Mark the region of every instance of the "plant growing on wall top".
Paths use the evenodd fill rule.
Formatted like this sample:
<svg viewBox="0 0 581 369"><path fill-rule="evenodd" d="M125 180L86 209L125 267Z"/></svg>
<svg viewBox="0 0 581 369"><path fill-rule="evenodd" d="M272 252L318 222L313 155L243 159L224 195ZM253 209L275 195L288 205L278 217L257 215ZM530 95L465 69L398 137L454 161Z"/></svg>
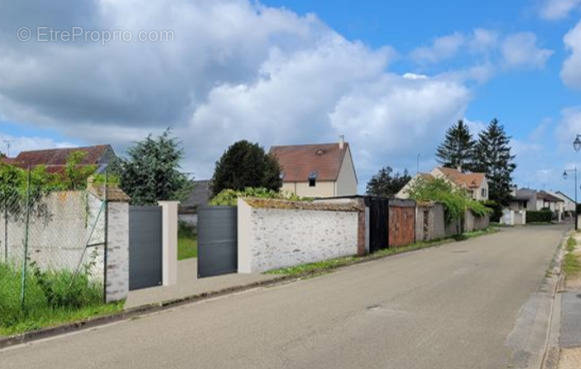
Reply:
<svg viewBox="0 0 581 369"><path fill-rule="evenodd" d="M220 193L210 200L210 205L215 206L236 206L238 197L249 197L265 199L279 199L291 201L312 201L312 199L300 197L295 194L287 192L280 192L263 188L254 188L248 187L241 191L238 191L230 189L226 189L220 192Z"/></svg>
<svg viewBox="0 0 581 369"><path fill-rule="evenodd" d="M481 203L470 198L465 191L453 188L450 183L443 179L438 178L432 179L418 178L408 192L411 198L419 202L428 202L432 201L444 204L446 222L450 223L455 220L462 219L466 210L470 210L476 215L483 216L490 213L491 209L488 208Z"/></svg>

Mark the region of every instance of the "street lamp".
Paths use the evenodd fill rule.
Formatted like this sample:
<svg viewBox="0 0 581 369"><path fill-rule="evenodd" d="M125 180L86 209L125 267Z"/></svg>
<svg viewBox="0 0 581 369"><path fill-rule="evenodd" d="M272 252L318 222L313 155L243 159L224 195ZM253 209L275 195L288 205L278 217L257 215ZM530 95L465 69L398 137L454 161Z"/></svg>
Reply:
<svg viewBox="0 0 581 369"><path fill-rule="evenodd" d="M581 135L577 134L576 137L576 138L573 143L574 150L577 152L579 152L581 149L581 139L580 137Z"/></svg>
<svg viewBox="0 0 581 369"><path fill-rule="evenodd" d="M577 170L576 165L573 169L569 169L569 170L565 169L563 173L563 180L567 180L568 176L568 172L574 172L574 185L575 193L574 191L575 203L575 212L574 210L575 216L575 230L579 229L578 228L577 213ZM574 146L576 150L578 150L576 145L578 140L580 150L581 148L581 140L579 139L579 135L578 135L575 141Z"/></svg>

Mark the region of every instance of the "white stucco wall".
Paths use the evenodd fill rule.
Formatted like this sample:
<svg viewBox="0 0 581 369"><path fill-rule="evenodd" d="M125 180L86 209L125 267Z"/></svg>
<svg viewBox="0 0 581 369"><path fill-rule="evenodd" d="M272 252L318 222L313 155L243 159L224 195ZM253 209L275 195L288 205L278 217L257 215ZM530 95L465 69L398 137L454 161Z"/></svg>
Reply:
<svg viewBox="0 0 581 369"><path fill-rule="evenodd" d="M252 208L244 199L238 199L238 272L243 273L261 272L278 268L325 260L342 256L355 255L357 251L358 214L356 211L338 211L270 208Z"/></svg>
<svg viewBox="0 0 581 369"><path fill-rule="evenodd" d="M297 194L298 196L305 197L331 197L335 196L335 182L329 181L316 181L316 185L311 188L306 180L305 182L287 182L283 183L282 190Z"/></svg>
<svg viewBox="0 0 581 369"><path fill-rule="evenodd" d="M349 196L357 194L357 180L353 163L349 147L348 147L341 167L337 180L335 184L335 196Z"/></svg>

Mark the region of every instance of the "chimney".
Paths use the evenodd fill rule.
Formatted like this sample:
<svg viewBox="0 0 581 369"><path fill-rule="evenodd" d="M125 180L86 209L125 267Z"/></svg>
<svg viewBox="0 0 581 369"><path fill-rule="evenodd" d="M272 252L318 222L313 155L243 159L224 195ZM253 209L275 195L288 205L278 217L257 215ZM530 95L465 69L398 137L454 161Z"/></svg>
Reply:
<svg viewBox="0 0 581 369"><path fill-rule="evenodd" d="M457 166L457 170L462 173L462 167L460 164Z"/></svg>
<svg viewBox="0 0 581 369"><path fill-rule="evenodd" d="M344 139L344 135L340 135L339 138L339 148L342 150L344 147L344 143L345 143Z"/></svg>

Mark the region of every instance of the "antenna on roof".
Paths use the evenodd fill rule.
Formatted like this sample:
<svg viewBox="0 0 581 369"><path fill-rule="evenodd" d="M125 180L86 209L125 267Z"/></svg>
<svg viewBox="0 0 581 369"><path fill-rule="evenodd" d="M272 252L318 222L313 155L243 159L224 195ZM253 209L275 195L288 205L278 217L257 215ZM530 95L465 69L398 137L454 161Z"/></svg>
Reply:
<svg viewBox="0 0 581 369"><path fill-rule="evenodd" d="M10 153L11 143L13 141L6 139L4 139L3 142L5 143L6 147L6 156L9 157L10 157Z"/></svg>

